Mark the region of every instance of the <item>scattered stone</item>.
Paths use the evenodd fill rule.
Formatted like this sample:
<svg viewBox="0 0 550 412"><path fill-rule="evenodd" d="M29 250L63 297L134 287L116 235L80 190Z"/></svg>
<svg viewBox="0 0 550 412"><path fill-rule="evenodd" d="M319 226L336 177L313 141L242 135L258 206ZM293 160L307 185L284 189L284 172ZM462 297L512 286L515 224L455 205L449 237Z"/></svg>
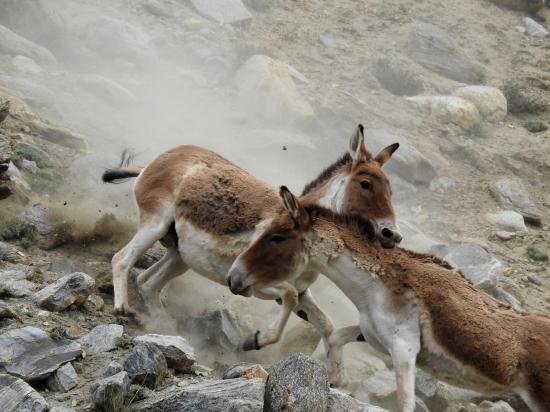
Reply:
<svg viewBox="0 0 550 412"><path fill-rule="evenodd" d="M46 207L40 204L37 204L25 210L25 219L28 225L34 228L36 235L38 246L47 250L57 247L65 243L69 239L62 225L58 225L49 215Z"/></svg>
<svg viewBox="0 0 550 412"><path fill-rule="evenodd" d="M442 194L447 193L452 190L456 187L456 182L452 179L448 177L440 177L433 179L430 183L430 190L434 191L434 192Z"/></svg>
<svg viewBox="0 0 550 412"><path fill-rule="evenodd" d="M81 356L82 352L81 348L79 344L66 339L61 339L53 340L47 333L40 329L35 327L28 326L23 328L10 330L0 336L0 370L2 369L9 374L20 377L26 381L42 380L57 370L60 366Z"/></svg>
<svg viewBox="0 0 550 412"><path fill-rule="evenodd" d="M7 319L11 319L18 318L17 314L13 311L11 307L5 302L1 300L0 301L0 320Z"/></svg>
<svg viewBox="0 0 550 412"><path fill-rule="evenodd" d="M245 362L241 362L232 366L223 372L222 379L233 379L242 378L251 379L256 378L261 380L265 383L267 380L269 375L262 366L263 365Z"/></svg>
<svg viewBox="0 0 550 412"><path fill-rule="evenodd" d="M71 363L67 363L62 366L54 373L48 378L47 383L49 389L53 391L62 392L67 392L77 386L78 382L78 376L74 368Z"/></svg>
<svg viewBox="0 0 550 412"><path fill-rule="evenodd" d="M155 16L160 17L175 17L175 11L173 5L169 3L158 1L160 0L147 0L143 7L150 13Z"/></svg>
<svg viewBox="0 0 550 412"><path fill-rule="evenodd" d="M515 236L516 238L516 233L504 231L501 230L496 232L496 236L500 239L504 241L507 241L513 239Z"/></svg>
<svg viewBox="0 0 550 412"><path fill-rule="evenodd" d="M494 87L484 86L466 86L455 90L454 95L469 101L475 105L483 119L493 122L501 121L506 117L507 111L507 102L506 98L500 89Z"/></svg>
<svg viewBox="0 0 550 412"><path fill-rule="evenodd" d="M537 133L542 132L548 130L548 128L547 124L542 121L538 120L529 120L523 123L523 127L532 133Z"/></svg>
<svg viewBox="0 0 550 412"><path fill-rule="evenodd" d="M10 101L4 98L0 97L0 123L1 123L6 119L9 114L10 105Z"/></svg>
<svg viewBox="0 0 550 412"><path fill-rule="evenodd" d="M472 84L478 84L483 82L485 77L485 68L472 59L454 43L448 34L443 30L435 25L424 23L416 23L412 28L406 46L406 53L415 61L422 66L443 76L457 81Z"/></svg>
<svg viewBox="0 0 550 412"><path fill-rule="evenodd" d="M414 71L410 69L409 65L404 61L402 57L384 57L376 60L370 65L370 70L383 87L391 93L400 96L413 96L421 94L424 90L424 83ZM407 61L413 64L413 62Z"/></svg>
<svg viewBox="0 0 550 412"><path fill-rule="evenodd" d="M85 303L85 308L91 311L101 311L104 307L104 300L98 295L93 294L91 295L90 295Z"/></svg>
<svg viewBox="0 0 550 412"><path fill-rule="evenodd" d="M508 210L495 213L490 213L486 215L486 218L489 223L497 227L499 230L509 232L516 234L523 234L527 233L527 229L525 225L523 216L517 212Z"/></svg>
<svg viewBox="0 0 550 412"><path fill-rule="evenodd" d="M388 411L379 407L371 405L361 402L350 396L334 388L330 388L328 401L328 405L327 412L388 412Z"/></svg>
<svg viewBox="0 0 550 412"><path fill-rule="evenodd" d="M329 385L326 368L317 361L303 354L297 354L288 358L281 360L268 368L269 378L266 385L265 398L265 407L264 411L268 412L285 410L290 412L295 411L303 411L326 410L328 406Z"/></svg>
<svg viewBox="0 0 550 412"><path fill-rule="evenodd" d="M104 378L109 377L115 375L124 370L123 366L119 363L115 361L111 361L104 371L103 376Z"/></svg>
<svg viewBox="0 0 550 412"><path fill-rule="evenodd" d="M525 17L524 20L525 25L527 34L530 36L535 37L546 37L550 34L549 33L543 26L531 18L529 17Z"/></svg>
<svg viewBox="0 0 550 412"><path fill-rule="evenodd" d="M64 310L71 306L78 306L84 304L95 284L94 279L84 273L76 272L72 274L64 276L53 283L47 286L33 296L33 302L38 306L44 309L52 311L59 312Z"/></svg>
<svg viewBox="0 0 550 412"><path fill-rule="evenodd" d="M111 351L117 349L116 339L123 336L123 326L115 324L109 324L107 325L99 325L94 328L86 335L80 339L80 343L85 350L96 353L101 353Z"/></svg>
<svg viewBox="0 0 550 412"><path fill-rule="evenodd" d="M36 284L28 280L33 276L33 272L32 268L23 265L19 265L10 270L0 271L0 297L15 297L17 298L29 296L37 286Z"/></svg>
<svg viewBox="0 0 550 412"><path fill-rule="evenodd" d="M29 385L21 379L5 374L0 374L0 405L2 405L2 412L45 412L51 409L50 408L44 398Z"/></svg>
<svg viewBox="0 0 550 412"><path fill-rule="evenodd" d="M169 367L174 369L179 372L186 373L192 373L194 370L194 366L196 359L193 347L183 338L179 336L169 336L153 334L139 336L133 339L133 343L136 345L140 343L149 343L154 345L162 351Z"/></svg>
<svg viewBox="0 0 550 412"><path fill-rule="evenodd" d="M26 204L31 191L30 185L29 185L20 171L13 162L10 162L6 171L5 176L9 179L11 188L10 190L12 194L15 193L19 195L22 200L21 203Z"/></svg>
<svg viewBox="0 0 550 412"><path fill-rule="evenodd" d="M432 116L438 121L445 123L452 123L464 128L467 128L480 122L480 115L478 110L474 104L469 101L457 96L425 96L419 96L409 97L405 99L413 104L426 114Z"/></svg>
<svg viewBox="0 0 550 412"><path fill-rule="evenodd" d="M190 0L190 2L200 14L210 18L221 24L229 24L242 23L251 20L252 16L241 0Z"/></svg>
<svg viewBox="0 0 550 412"><path fill-rule="evenodd" d="M528 274L527 277L529 281L530 282L538 286L542 286L543 283L542 282L540 278L536 275L531 273L532 274ZM1 314L1 309L0 312Z"/></svg>
<svg viewBox="0 0 550 412"><path fill-rule="evenodd" d="M310 82L309 79L294 67L290 65L288 65L289 70L289 74L291 75L293 79L297 80L302 83L307 84L311 83Z"/></svg>
<svg viewBox="0 0 550 412"><path fill-rule="evenodd" d="M492 193L500 204L504 209L516 211L524 217L526 222L538 225L541 225L541 215L539 210L535 204L531 201L523 184L518 178L502 178L492 185L491 188Z"/></svg>
<svg viewBox="0 0 550 412"><path fill-rule="evenodd" d="M196 336L197 342L196 346L216 346L221 347L227 350L234 350L238 348L240 343L242 333L231 313L227 309L216 310L201 316L191 319L190 325L194 336Z"/></svg>
<svg viewBox="0 0 550 412"><path fill-rule="evenodd" d="M527 246L527 255L531 260L538 261L548 261L548 255L544 252L532 245Z"/></svg>
<svg viewBox="0 0 550 412"><path fill-rule="evenodd" d="M124 400L129 391L130 385L130 379L128 373L123 371L113 375L96 381L90 388L93 406L98 410L105 412L119 412L124 410Z"/></svg>
<svg viewBox="0 0 550 412"><path fill-rule="evenodd" d="M314 121L315 117L314 111L309 103L299 92L292 78L287 64L263 55L256 55L251 57L242 65L233 78L233 83L237 90L237 100L244 110L249 110L267 121L278 123L283 120L300 125L309 125Z"/></svg>
<svg viewBox="0 0 550 412"><path fill-rule="evenodd" d="M0 24L0 54L15 56L21 55L46 63L55 63L56 59L49 50L22 37Z"/></svg>
<svg viewBox="0 0 550 412"><path fill-rule="evenodd" d="M183 388L171 389L161 393L160 397L153 400L147 400L139 404L132 405L135 412L150 412L163 411L167 412L186 411L228 411L251 412L264 412L264 397L265 385L260 379L232 379L230 380L215 380L189 385Z"/></svg>
<svg viewBox="0 0 550 412"><path fill-rule="evenodd" d="M326 35L320 35L319 38L319 40L326 48L331 49L335 49L337 46L334 40L330 37Z"/></svg>
<svg viewBox="0 0 550 412"><path fill-rule="evenodd" d="M513 308L514 309L519 311L523 311L523 309L521 303L518 299L508 292L503 289L503 288L499 286L498 285L492 293L495 298L507 304Z"/></svg>
<svg viewBox="0 0 550 412"><path fill-rule="evenodd" d="M440 245L432 248L432 252L446 260L457 269L461 271L475 286L487 292L493 291L498 283L498 280L502 273L503 269L502 264L499 260L479 246L477 245L465 243L456 243L458 244Z"/></svg>
<svg viewBox="0 0 550 412"><path fill-rule="evenodd" d="M124 369L129 375L132 381L148 387L155 390L160 384L167 373L167 362L161 350L155 345L148 343L139 343L134 348L132 352L124 362Z"/></svg>

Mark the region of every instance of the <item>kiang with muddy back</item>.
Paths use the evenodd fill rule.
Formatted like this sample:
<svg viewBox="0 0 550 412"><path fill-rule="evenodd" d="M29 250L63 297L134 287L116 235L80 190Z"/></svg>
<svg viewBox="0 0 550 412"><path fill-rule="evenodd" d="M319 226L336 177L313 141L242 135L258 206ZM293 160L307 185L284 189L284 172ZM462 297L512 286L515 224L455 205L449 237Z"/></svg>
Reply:
<svg viewBox="0 0 550 412"><path fill-rule="evenodd" d="M242 169L209 150L194 146L181 146L160 155L145 168L121 168L106 171L103 178L106 183L137 176L134 192L139 211L138 230L130 242L113 257L112 262L115 300L114 309L116 313L128 313L130 309L128 301L127 284L128 273L142 254L159 239L167 247L166 255L139 276L137 280L140 293L152 317L167 317L160 298L160 292L169 281L190 269L222 285L228 285L227 274L235 258L248 247L251 241L265 230L283 206L276 189L257 179ZM352 212L373 220L376 236L385 247L391 248L401 241L401 236L396 226L389 181L381 169L398 147L396 143L384 149L374 158L365 148L363 127L359 125L351 138L349 152L327 169L304 190L303 199L309 202L316 202L337 211ZM333 357L340 352L330 349L335 326L318 306L308 288L319 277L315 271L307 271L291 281L273 283L267 288L240 292L268 300L277 300L282 303L281 313L268 332L256 332L247 338L243 345L244 350L257 349L279 341L292 310L309 321L319 332L331 357L329 367L332 382L337 385L342 383L341 360ZM239 288L238 283L231 283L231 289Z"/></svg>
<svg viewBox="0 0 550 412"><path fill-rule="evenodd" d="M550 317L516 311L476 288L463 276L437 257L395 248L390 250L379 247L375 241L373 223L355 214L339 214L311 203L304 203L283 186L280 193L286 209L273 219L270 225L234 262L229 275L231 283L240 285L240 289L231 289L236 293L259 290L293 279L308 271L318 271L329 277L355 305L360 313L360 328L367 341L377 349L390 354L396 375L398 399L401 411L412 412L415 408L415 366L419 367L441 380L457 386L493 394L511 390L520 396L532 411L550 411Z"/></svg>

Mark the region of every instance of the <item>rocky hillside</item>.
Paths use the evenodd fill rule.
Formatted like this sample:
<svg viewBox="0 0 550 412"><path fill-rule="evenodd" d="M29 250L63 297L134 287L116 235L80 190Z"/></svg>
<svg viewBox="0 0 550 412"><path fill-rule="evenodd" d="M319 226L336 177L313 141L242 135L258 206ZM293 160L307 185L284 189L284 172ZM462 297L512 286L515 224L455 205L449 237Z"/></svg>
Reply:
<svg viewBox="0 0 550 412"><path fill-rule="evenodd" d="M406 248L438 254L462 271L479 288L518 309L550 314L550 273L548 269L550 202L550 93L548 8L533 14L507 7L523 1L465 0L442 5L439 1L358 0L141 0L0 0L0 404L5 411L165 410L252 411L365 411L396 410L395 381L387 358L359 342L346 348L346 367L350 383L340 390L329 388L322 347L309 324L294 318L281 344L251 354L238 349L243 338L276 317L276 304L233 296L226 290L194 275L174 280L162 298L173 319L149 319L141 306L139 295L133 287L131 304L138 312L137 317L113 317L110 259L133 232L135 217L130 183L106 187L99 181L103 169L117 165L122 148L133 147L136 164L144 164L169 147L187 142L209 147L274 185L287 184L297 191L346 149L349 135L359 121L367 126L368 147L375 151L398 140L402 145L387 167ZM508 394L495 398L456 388L417 372L417 409L423 411L527 411L520 399ZM335 287L323 279L313 287L318 300L340 327L356 323L357 312ZM158 244L139 261L132 278L163 256Z"/></svg>

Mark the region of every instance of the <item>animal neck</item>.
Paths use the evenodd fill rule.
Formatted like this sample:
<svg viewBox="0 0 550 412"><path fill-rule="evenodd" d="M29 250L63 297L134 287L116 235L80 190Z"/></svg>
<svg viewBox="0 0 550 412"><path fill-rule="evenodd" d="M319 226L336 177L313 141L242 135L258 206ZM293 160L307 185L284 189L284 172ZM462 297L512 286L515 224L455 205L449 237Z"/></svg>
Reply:
<svg viewBox="0 0 550 412"><path fill-rule="evenodd" d="M339 213L343 210L347 185L349 180L349 175L342 170L342 171L337 172L330 178L320 186L312 190L300 199L304 202L308 202L315 203Z"/></svg>

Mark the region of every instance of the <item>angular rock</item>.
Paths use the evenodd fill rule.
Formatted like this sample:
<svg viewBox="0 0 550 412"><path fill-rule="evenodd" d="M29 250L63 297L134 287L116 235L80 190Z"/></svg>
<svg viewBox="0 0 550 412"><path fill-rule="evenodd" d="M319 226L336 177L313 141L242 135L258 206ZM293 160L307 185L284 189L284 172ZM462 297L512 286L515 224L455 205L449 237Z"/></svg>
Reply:
<svg viewBox="0 0 550 412"><path fill-rule="evenodd" d="M129 375L132 381L148 387L154 389L158 387L167 373L167 362L161 350L155 345L148 343L139 343L134 348L132 352L127 358L124 363L124 369Z"/></svg>
<svg viewBox="0 0 550 412"><path fill-rule="evenodd" d="M47 403L44 398L29 385L21 379L5 374L0 374L0 404L3 412L45 412L50 410Z"/></svg>
<svg viewBox="0 0 550 412"><path fill-rule="evenodd" d="M36 305L46 310L58 312L62 311L73 305L77 306L85 303L95 284L94 279L84 273L76 272L72 274L64 276L35 294L32 299Z"/></svg>
<svg viewBox="0 0 550 412"><path fill-rule="evenodd" d="M122 365L115 361L113 361L109 363L109 364L106 368L103 373L103 377L109 377L115 375L124 370Z"/></svg>
<svg viewBox="0 0 550 412"><path fill-rule="evenodd" d="M151 248L144 253L137 261L135 267L143 269L147 269L162 258L166 252L165 249L155 249Z"/></svg>
<svg viewBox="0 0 550 412"><path fill-rule="evenodd" d="M32 132L36 134L41 138L52 143L82 151L88 151L88 145L86 138L73 132L66 128L53 126L37 119L27 122L27 125L31 128Z"/></svg>
<svg viewBox="0 0 550 412"><path fill-rule="evenodd" d="M48 386L51 390L59 392L67 392L77 386L78 382L78 376L74 368L71 363L67 363L62 366L49 377L47 383Z"/></svg>
<svg viewBox="0 0 550 412"><path fill-rule="evenodd" d="M163 353L169 367L183 373L192 373L194 370L194 365L196 361L196 358L193 347L183 338L179 336L170 336L154 334L149 334L136 337L133 340L134 344L145 343L149 343L158 347Z"/></svg>
<svg viewBox="0 0 550 412"><path fill-rule="evenodd" d="M337 46L334 40L330 37L326 35L320 35L319 38L319 40L326 48L331 49L335 49Z"/></svg>
<svg viewBox="0 0 550 412"><path fill-rule="evenodd" d="M232 379L230 380L222 380L206 381L201 383L189 385L181 389L171 390L161 393L160 399L148 400L133 406L135 412L151 412L162 411L166 412L195 411L228 411L251 412L264 412L264 395L265 385L260 379Z"/></svg>
<svg viewBox="0 0 550 412"><path fill-rule="evenodd" d="M0 97L0 123L1 123L6 119L9 114L10 105L10 101L4 98Z"/></svg>
<svg viewBox="0 0 550 412"><path fill-rule="evenodd" d="M94 328L86 335L80 339L80 343L85 350L95 353L101 353L113 350L117 348L116 339L122 337L123 333L123 326L115 324L109 324L107 325L99 325Z"/></svg>
<svg viewBox="0 0 550 412"><path fill-rule="evenodd" d="M293 81L287 64L263 55L256 55L249 58L237 72L231 81L237 90L237 102L245 109L269 122L278 124L282 120L299 125L309 125L315 120L315 114L309 102L300 94Z"/></svg>
<svg viewBox="0 0 550 412"><path fill-rule="evenodd" d="M447 245L439 245L432 248L432 252L441 257L463 273L475 286L487 292L493 292L498 283L498 280L502 273L503 269L502 263L496 258L484 249L477 245L465 243L459 243Z"/></svg>
<svg viewBox="0 0 550 412"><path fill-rule="evenodd" d="M490 213L486 215L486 220L500 230L516 234L522 234L527 233L527 229L525 225L523 216L517 212L508 210L495 213Z"/></svg>
<svg viewBox="0 0 550 412"><path fill-rule="evenodd" d="M56 164L49 154L40 148L35 145L29 143L23 142L17 142L14 149L14 153L17 158L25 159L34 161L41 168L56 166Z"/></svg>
<svg viewBox="0 0 550 412"><path fill-rule="evenodd" d="M1 300L0 301L0 320L18 318L17 314L14 312L10 305L9 305L5 302Z"/></svg>
<svg viewBox="0 0 550 412"><path fill-rule="evenodd" d="M197 345L204 345L208 347L215 346L221 347L227 350L233 350L239 347L242 333L236 322L230 312L225 309L221 310L216 310L201 316L191 319L190 326L197 340Z"/></svg>
<svg viewBox="0 0 550 412"><path fill-rule="evenodd" d="M457 81L471 84L482 83L485 77L485 69L477 62L472 59L454 43L448 34L443 30L435 25L424 23L416 23L412 28L407 41L406 52L412 59L422 66L443 76Z"/></svg>
<svg viewBox="0 0 550 412"><path fill-rule="evenodd" d="M225 370L222 376L222 379L234 379L241 378L252 379L256 378L261 380L265 383L267 380L269 375L265 369L259 364L254 364L245 362L241 362L236 364Z"/></svg>
<svg viewBox="0 0 550 412"><path fill-rule="evenodd" d="M200 14L210 18L221 24L232 24L245 22L252 19L252 16L241 0L190 0L190 2Z"/></svg>
<svg viewBox="0 0 550 412"><path fill-rule="evenodd" d="M15 56L21 55L46 63L55 63L56 59L49 50L22 37L0 24L0 54Z"/></svg>
<svg viewBox="0 0 550 412"><path fill-rule="evenodd" d="M123 371L112 376L101 379L92 384L90 388L92 401L95 408L100 411L107 412L119 412L124 410L124 401L130 387L130 379L128 374Z"/></svg>
<svg viewBox="0 0 550 412"><path fill-rule="evenodd" d="M64 231L62 226L57 224L49 215L47 208L40 204L37 204L25 210L25 219L28 224L35 229L38 247L39 246L44 249L48 250L59 246L67 241L67 236Z"/></svg>
<svg viewBox="0 0 550 412"><path fill-rule="evenodd" d="M0 363L4 371L9 374L20 377L26 381L42 380L58 369L61 365L71 361L81 356L82 352L80 344L64 339L53 340L47 333L36 327L27 326L23 328L10 330L0 336Z"/></svg>
<svg viewBox="0 0 550 412"><path fill-rule="evenodd" d="M37 285L29 280L33 275L33 272L31 268L26 266L21 265L9 270L0 271L0 297L17 297L15 298L25 297L31 295L33 290L36 289Z"/></svg>
<svg viewBox="0 0 550 412"><path fill-rule="evenodd" d="M417 107L426 114L432 116L438 121L444 123L452 123L462 127L466 128L479 123L481 119L479 112L474 104L462 98L454 96L415 96L405 99Z"/></svg>
<svg viewBox="0 0 550 412"><path fill-rule="evenodd" d="M491 187L491 191L493 195L504 209L516 211L524 217L525 221L533 224L540 225L541 223L541 214L537 206L533 203L529 197L526 189L521 181L516 178L503 178L495 182Z"/></svg>
<svg viewBox="0 0 550 412"><path fill-rule="evenodd" d="M525 17L524 20L525 25L527 34L530 36L535 37L547 37L549 34L545 27L540 24L531 18L529 17Z"/></svg>
<svg viewBox="0 0 550 412"><path fill-rule="evenodd" d="M507 102L506 98L500 89L494 87L484 86L466 86L455 90L454 95L462 98L474 104L483 118L489 121L494 122L501 121L506 117L507 111Z"/></svg>
<svg viewBox="0 0 550 412"><path fill-rule="evenodd" d="M329 386L326 368L317 361L303 354L297 354L285 359L281 360L268 368L269 378L266 385L265 400L265 407L264 411L268 412L285 410L290 412L297 411L312 411L317 410L322 411L327 409L328 405Z"/></svg>
<svg viewBox="0 0 550 412"><path fill-rule="evenodd" d="M352 397L336 389L331 388L329 392L328 405L327 412L389 412L382 408L364 403L359 401Z"/></svg>

